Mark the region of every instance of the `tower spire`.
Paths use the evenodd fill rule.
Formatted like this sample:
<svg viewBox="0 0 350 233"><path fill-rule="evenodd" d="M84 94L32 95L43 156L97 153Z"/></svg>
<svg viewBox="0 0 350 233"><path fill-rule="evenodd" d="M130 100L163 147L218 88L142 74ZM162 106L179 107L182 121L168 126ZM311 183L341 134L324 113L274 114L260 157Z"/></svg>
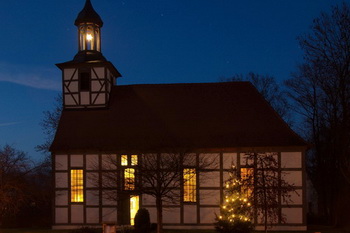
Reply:
<svg viewBox="0 0 350 233"><path fill-rule="evenodd" d="M77 26L81 24L81 23L88 22L93 23L97 25L101 28L103 26L103 22L101 18L97 12L94 9L92 5L90 0L86 0L84 7L78 15L75 21L75 25Z"/></svg>
<svg viewBox="0 0 350 233"><path fill-rule="evenodd" d="M93 61L100 60L104 61L106 60L103 56L101 52L101 28L103 25L103 21L99 15L94 9L92 5L90 0L86 0L84 7L80 12L77 17L74 24L78 27L79 43L78 48L78 52L74 58L74 61L82 62L87 61Z"/></svg>

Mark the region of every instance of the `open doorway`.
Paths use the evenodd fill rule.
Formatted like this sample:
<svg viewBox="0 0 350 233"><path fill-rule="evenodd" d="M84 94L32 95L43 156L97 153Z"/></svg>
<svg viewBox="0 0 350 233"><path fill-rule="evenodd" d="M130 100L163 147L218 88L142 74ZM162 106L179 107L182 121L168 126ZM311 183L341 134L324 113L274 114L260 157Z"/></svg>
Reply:
<svg viewBox="0 0 350 233"><path fill-rule="evenodd" d="M131 196L130 199L130 224L133 225L134 225L135 221L134 223L135 216L139 208L139 196Z"/></svg>

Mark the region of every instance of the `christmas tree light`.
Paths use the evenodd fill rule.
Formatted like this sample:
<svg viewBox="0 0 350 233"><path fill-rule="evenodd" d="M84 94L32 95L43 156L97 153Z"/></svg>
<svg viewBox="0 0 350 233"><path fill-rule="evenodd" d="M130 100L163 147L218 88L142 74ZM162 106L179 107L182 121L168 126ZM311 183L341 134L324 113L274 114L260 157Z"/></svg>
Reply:
<svg viewBox="0 0 350 233"><path fill-rule="evenodd" d="M251 215L252 211L252 205L249 200L249 197L243 192L244 188L241 181L236 174L236 170L232 166L229 179L225 183L225 188L224 192L225 197L223 205L221 207L221 215L217 216L215 226L216 230L223 233L228 232L249 232L253 230L252 217Z"/></svg>

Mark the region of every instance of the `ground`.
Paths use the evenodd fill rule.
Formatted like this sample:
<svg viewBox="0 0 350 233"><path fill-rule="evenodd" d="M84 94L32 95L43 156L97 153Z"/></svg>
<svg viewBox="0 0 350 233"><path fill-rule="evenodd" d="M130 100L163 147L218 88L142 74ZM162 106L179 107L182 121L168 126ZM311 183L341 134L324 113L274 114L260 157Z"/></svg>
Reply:
<svg viewBox="0 0 350 233"><path fill-rule="evenodd" d="M338 229L338 228L319 226L311 226L308 231L288 232L272 232L275 233L318 233L316 232L325 233L350 233L350 227ZM61 230L41 229L0 229L0 233L70 233L73 231L67 230ZM215 233L215 231L213 230L165 230L164 233ZM261 232L256 232L259 233Z"/></svg>

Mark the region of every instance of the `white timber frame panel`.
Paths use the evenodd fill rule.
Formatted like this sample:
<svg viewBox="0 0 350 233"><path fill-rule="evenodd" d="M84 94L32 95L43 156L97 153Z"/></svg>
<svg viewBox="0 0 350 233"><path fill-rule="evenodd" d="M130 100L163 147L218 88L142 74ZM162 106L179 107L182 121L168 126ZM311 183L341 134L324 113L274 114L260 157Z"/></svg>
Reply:
<svg viewBox="0 0 350 233"><path fill-rule="evenodd" d="M114 85L115 79L112 72L105 66L90 66L82 68L65 68L62 73L63 77L63 102L65 108L91 108L106 107L109 101L112 87ZM82 74L87 74L88 78L87 88L82 89L82 83L81 78Z"/></svg>
<svg viewBox="0 0 350 233"><path fill-rule="evenodd" d="M97 226L104 222L118 222L117 212L118 202L107 197L117 195L103 184L103 175L117 173L120 165L120 154L97 153L85 154L53 154L53 161L55 189L54 229L78 227L85 225ZM248 151L240 151L209 153L192 153L191 155L196 157L195 164L187 164L187 166L195 168L199 166L199 161L205 157L209 158L212 162L208 167L196 172L196 202L185 202L181 199L177 204L164 204L164 227L175 229L212 229L216 214L220 214L220 204L223 203L224 183L233 164L238 169L247 165L255 166L253 162L246 160L246 153L252 153ZM274 152L280 168L280 176L288 182L294 185L297 193L291 192L291 203L286 203L280 197L280 216L272 230L304 230L306 225L305 182L305 164L304 152L291 151ZM84 203L72 203L70 197L70 169L82 169L84 180ZM140 198L140 208L146 208L150 212L151 222L156 222L156 209L154 197L142 194ZM255 219L257 230L262 227L261 222L256 215ZM118 165L104 162L109 157L116 160ZM183 198L183 187L179 187L179 192ZM282 222L282 215L286 218L286 222Z"/></svg>

